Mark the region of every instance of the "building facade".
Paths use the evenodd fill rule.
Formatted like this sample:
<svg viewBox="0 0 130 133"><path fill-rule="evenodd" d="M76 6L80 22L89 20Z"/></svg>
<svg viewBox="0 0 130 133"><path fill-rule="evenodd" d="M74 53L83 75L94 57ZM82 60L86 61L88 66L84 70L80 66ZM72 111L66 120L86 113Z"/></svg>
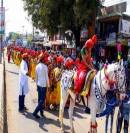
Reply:
<svg viewBox="0 0 130 133"><path fill-rule="evenodd" d="M125 14L130 15L130 0L105 0L103 4L103 5L107 7L110 6L118 4L125 2L126 2L126 12L124 12Z"/></svg>
<svg viewBox="0 0 130 133"><path fill-rule="evenodd" d="M119 41L122 45L122 58L126 60L127 58L129 47L127 46L130 46L129 41L130 43L130 14L129 10L130 4L130 0L105 0L103 4L105 6L99 11L99 15L97 18L97 27L96 29L100 39L98 42L100 44L96 45L99 47L99 52L97 53L102 53L100 52L103 48L105 52L105 59L107 59L111 61L116 60L118 57L117 44L119 44ZM98 55L102 60L101 54Z"/></svg>

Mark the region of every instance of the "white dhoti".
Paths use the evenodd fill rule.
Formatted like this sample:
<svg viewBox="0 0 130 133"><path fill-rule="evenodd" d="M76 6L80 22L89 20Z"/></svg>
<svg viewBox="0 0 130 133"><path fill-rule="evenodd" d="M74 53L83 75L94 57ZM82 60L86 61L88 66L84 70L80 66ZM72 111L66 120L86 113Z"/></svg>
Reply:
<svg viewBox="0 0 130 133"><path fill-rule="evenodd" d="M28 72L28 67L26 61L22 60L21 64L20 65L19 79L19 95L25 95L29 92L28 83L28 76L26 75Z"/></svg>

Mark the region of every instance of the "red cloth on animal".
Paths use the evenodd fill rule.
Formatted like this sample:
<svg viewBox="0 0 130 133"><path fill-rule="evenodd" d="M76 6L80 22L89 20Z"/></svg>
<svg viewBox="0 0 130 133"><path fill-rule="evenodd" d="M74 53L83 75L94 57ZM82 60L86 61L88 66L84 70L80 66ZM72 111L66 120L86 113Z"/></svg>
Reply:
<svg viewBox="0 0 130 133"><path fill-rule="evenodd" d="M82 88L83 88L86 75L86 74L88 70L86 66L83 62L81 62L78 67L77 69L77 73L74 79L74 90L76 94L80 93Z"/></svg>

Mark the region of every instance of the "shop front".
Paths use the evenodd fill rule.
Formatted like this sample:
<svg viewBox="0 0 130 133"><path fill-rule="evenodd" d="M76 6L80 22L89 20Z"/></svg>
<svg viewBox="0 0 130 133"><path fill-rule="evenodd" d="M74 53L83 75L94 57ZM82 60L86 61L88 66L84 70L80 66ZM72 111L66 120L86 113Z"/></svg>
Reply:
<svg viewBox="0 0 130 133"><path fill-rule="evenodd" d="M129 46L128 47L128 42L130 35L130 16L128 16L124 14L116 13L117 14L112 14L107 16L98 18L97 23L98 21L98 32L99 38L100 38L98 43L99 45L99 53L102 60L102 57L100 53L105 53L103 60L106 59L110 62L117 60L119 57L119 52L120 52L120 56L125 60L127 59L128 52ZM118 44L121 44L121 51L119 51L118 50ZM104 42L104 44L102 46L100 42ZM104 52L101 52L102 51Z"/></svg>

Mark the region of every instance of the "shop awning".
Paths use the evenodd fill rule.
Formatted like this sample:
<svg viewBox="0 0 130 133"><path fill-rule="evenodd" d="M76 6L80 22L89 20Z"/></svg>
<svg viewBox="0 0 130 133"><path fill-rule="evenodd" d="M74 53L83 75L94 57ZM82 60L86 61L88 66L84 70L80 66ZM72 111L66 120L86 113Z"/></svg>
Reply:
<svg viewBox="0 0 130 133"><path fill-rule="evenodd" d="M49 42L45 42L44 41L43 46L48 47L52 47L52 45L50 41Z"/></svg>
<svg viewBox="0 0 130 133"><path fill-rule="evenodd" d="M65 40L57 40L55 41L51 41L49 42L53 45L60 45L58 46L62 45L67 44Z"/></svg>
<svg viewBox="0 0 130 133"><path fill-rule="evenodd" d="M117 20L123 15L120 13L113 13L108 15L102 16L97 17L97 20L104 22L108 21Z"/></svg>

